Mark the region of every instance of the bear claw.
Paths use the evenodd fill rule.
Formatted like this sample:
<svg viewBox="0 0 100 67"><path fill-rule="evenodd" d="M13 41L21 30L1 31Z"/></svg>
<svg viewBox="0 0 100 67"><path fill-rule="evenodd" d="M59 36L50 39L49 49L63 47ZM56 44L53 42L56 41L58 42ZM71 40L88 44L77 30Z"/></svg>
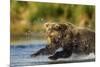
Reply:
<svg viewBox="0 0 100 67"><path fill-rule="evenodd" d="M53 56L49 56L51 57L47 57L52 60L57 60L58 58Z"/></svg>

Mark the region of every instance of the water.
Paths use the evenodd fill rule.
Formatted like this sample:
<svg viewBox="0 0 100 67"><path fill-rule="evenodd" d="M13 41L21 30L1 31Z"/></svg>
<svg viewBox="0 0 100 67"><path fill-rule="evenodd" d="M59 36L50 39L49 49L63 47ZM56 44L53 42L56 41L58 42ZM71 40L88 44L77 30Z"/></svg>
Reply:
<svg viewBox="0 0 100 67"><path fill-rule="evenodd" d="M10 48L11 48L10 53L11 56L10 57L11 60L9 61L11 61L10 64L11 67L19 67L28 66L39 65L48 64L63 63L68 63L77 62L90 61L94 61L95 59L95 57L93 53L92 53L89 55L80 55L72 54L72 56L68 58L64 59L60 59L53 61L55 60L52 60L48 59L48 56L38 56L33 58L29 56L34 53L40 49L46 46L43 44L47 44L46 43L41 41L42 42L38 41L34 42L36 43L33 42L25 44L27 43L21 43L17 45L11 45Z"/></svg>

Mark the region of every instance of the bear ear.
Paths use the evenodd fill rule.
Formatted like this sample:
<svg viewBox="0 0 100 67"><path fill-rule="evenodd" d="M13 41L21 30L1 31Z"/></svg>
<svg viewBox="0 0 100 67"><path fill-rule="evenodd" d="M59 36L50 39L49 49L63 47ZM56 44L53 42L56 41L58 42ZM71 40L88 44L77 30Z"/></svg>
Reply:
<svg viewBox="0 0 100 67"><path fill-rule="evenodd" d="M50 24L52 25L52 27L51 25L52 29L57 30L59 29L59 24L55 23Z"/></svg>
<svg viewBox="0 0 100 67"><path fill-rule="evenodd" d="M70 29L74 29L75 27L76 26L71 23L67 22L66 24L69 30Z"/></svg>
<svg viewBox="0 0 100 67"><path fill-rule="evenodd" d="M65 31L68 27L66 24L59 24L59 30Z"/></svg>
<svg viewBox="0 0 100 67"><path fill-rule="evenodd" d="M54 28L58 29L59 28L59 24L54 24Z"/></svg>
<svg viewBox="0 0 100 67"><path fill-rule="evenodd" d="M44 28L47 28L49 25L49 23L45 23L44 26Z"/></svg>

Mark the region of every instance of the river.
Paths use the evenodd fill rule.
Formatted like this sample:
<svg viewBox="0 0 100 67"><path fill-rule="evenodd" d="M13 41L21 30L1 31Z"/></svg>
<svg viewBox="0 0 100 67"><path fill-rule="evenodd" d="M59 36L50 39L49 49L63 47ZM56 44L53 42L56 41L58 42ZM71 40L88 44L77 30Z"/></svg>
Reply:
<svg viewBox="0 0 100 67"><path fill-rule="evenodd" d="M33 58L29 56L34 53L40 49L44 47L45 47L46 43L46 41L42 40L34 40L32 41L26 42L12 43L11 42L10 51L10 66L13 67L21 67L25 66L23 67L28 66L40 65L49 64L64 63L80 62L88 62L95 61L95 57L93 53L90 53L90 55L80 55L72 54L72 56L68 58L64 59L52 60L48 59L48 55L46 56L41 56L33 57Z"/></svg>

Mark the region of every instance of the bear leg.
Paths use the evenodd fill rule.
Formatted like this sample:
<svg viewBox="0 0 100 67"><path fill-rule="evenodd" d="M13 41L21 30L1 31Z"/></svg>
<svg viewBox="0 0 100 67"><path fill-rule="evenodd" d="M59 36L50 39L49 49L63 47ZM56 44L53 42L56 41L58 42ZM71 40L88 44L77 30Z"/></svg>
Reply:
<svg viewBox="0 0 100 67"><path fill-rule="evenodd" d="M31 57L35 57L39 55L47 55L55 53L55 50L51 48L48 47L50 46L46 46L46 47L39 50L35 53L31 55Z"/></svg>
<svg viewBox="0 0 100 67"><path fill-rule="evenodd" d="M67 58L71 56L72 54L72 50L64 49L63 50L63 51L56 52L55 54L49 57L48 58L52 60L57 60L59 58Z"/></svg>

